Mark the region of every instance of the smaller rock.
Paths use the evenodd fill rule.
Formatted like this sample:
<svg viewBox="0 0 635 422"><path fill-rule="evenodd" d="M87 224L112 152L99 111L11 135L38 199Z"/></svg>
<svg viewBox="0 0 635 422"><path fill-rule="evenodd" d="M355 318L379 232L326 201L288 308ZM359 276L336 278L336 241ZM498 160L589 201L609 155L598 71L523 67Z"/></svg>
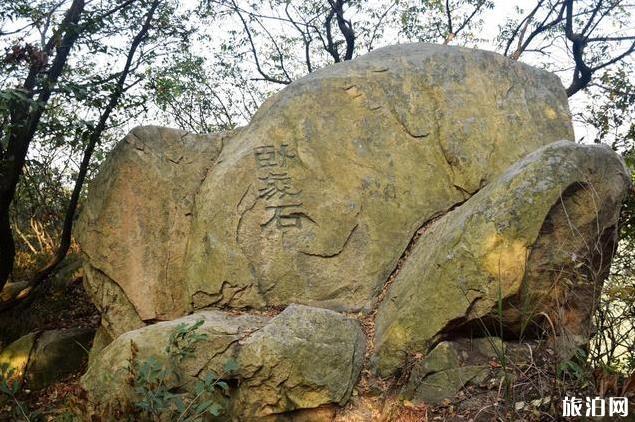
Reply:
<svg viewBox="0 0 635 422"><path fill-rule="evenodd" d="M260 417L292 410L311 408L330 403L345 404L351 395L361 369L365 346L365 338L358 323L334 311L299 305L290 305L285 311L273 319L262 329L246 340L240 352L238 360L242 382L234 403L235 413L241 412L245 415Z"/></svg>
<svg viewBox="0 0 635 422"><path fill-rule="evenodd" d="M280 314L270 319L260 316L238 315L217 311L203 311L171 321L154 324L121 335L92 358L90 367L82 379L82 385L87 391L92 402L98 403L99 409L91 409L104 415L112 405L138 403L139 398L130 382L130 366L135 361L142 366L151 359L170 369L170 376L161 382L166 388L183 393L193 393L197 381L210 376L222 378L231 386L222 405L228 418L242 421L281 416L285 413L303 409L312 409L331 404L343 404L349 399L360 372L365 349L365 339L358 322L333 311L305 306L291 305ZM166 347L172 335L181 324L188 325L203 320L195 334L204 336L194 345L195 351L177 362L170 358ZM322 412L307 412L308 417L331 412L327 409ZM228 361L236 364L231 371L227 370Z"/></svg>
<svg viewBox="0 0 635 422"><path fill-rule="evenodd" d="M493 337L471 339L461 339L441 342L422 360L417 362L411 372L408 382L401 391L402 396L416 404L422 403L437 404L453 397L468 383L479 384L483 382L489 373L491 360L501 355L504 351L504 345L500 338Z"/></svg>
<svg viewBox="0 0 635 422"><path fill-rule="evenodd" d="M31 354L26 373L26 377L30 389L38 390L46 387L77 371L84 366L88 359L88 350L90 349L95 330L87 328L68 329L52 330L43 332L38 338L34 349Z"/></svg>
<svg viewBox="0 0 635 422"><path fill-rule="evenodd" d="M3 378L8 378L12 381L17 380L21 382L25 373L33 347L37 338L37 333L29 333L8 345L0 354L0 373Z"/></svg>
<svg viewBox="0 0 635 422"><path fill-rule="evenodd" d="M12 370L12 379L21 381L26 380L30 390L37 390L42 389L81 369L88 359L88 354L94 334L93 329L81 328L73 328L30 333L17 340L4 349L0 355L0 367L7 365L3 371L5 376L7 371Z"/></svg>
<svg viewBox="0 0 635 422"><path fill-rule="evenodd" d="M125 333L117 338L91 358L91 364L81 380L82 387L87 390L90 399L97 404L97 408L93 410L99 413L107 412L111 406L116 406L120 403L135 403L139 400L130 381L130 367L135 363L141 366L153 359L170 370L173 375L162 382L169 390L181 387L192 388L197 376L203 377L211 371L218 375L222 374L224 364L234 356L239 341L262 327L267 321L265 317L249 316L232 316L219 311L204 311L174 320L151 325ZM196 334L206 336L194 345L195 349L193 355L182 361L179 367L173 369L167 350L171 335L180 327L193 325L199 321L203 321L202 325L196 330Z"/></svg>

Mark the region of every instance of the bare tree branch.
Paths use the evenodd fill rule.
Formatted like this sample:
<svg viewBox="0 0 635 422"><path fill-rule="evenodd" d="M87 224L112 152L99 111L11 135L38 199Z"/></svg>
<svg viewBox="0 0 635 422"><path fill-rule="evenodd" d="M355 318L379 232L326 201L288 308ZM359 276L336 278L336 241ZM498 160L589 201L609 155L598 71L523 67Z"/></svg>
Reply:
<svg viewBox="0 0 635 422"><path fill-rule="evenodd" d="M231 0L232 7L238 16L242 23L243 28L247 36L251 49L252 55L254 59L258 73L259 73L265 81L286 85L292 81L290 79L284 80L271 76L262 69L257 50L255 45L253 39L250 28L241 11L236 4L234 0Z"/></svg>
<svg viewBox="0 0 635 422"><path fill-rule="evenodd" d="M460 24L458 28L454 32L450 27L450 31L444 43L447 44L453 40L469 23L481 9L485 4L485 0L480 0L470 15Z"/></svg>
<svg viewBox="0 0 635 422"><path fill-rule="evenodd" d="M635 52L635 42L631 44L631 45L628 49L619 55L608 61L592 68L591 70L592 72L596 72L596 71L618 62L628 56L634 52ZM632 39L634 38L629 38Z"/></svg>
<svg viewBox="0 0 635 422"><path fill-rule="evenodd" d="M516 51L518 51L522 42L523 36L532 20L537 12L542 6L545 0L539 0L537 4L528 15L523 18L515 28L512 33L507 42L503 55L508 56L509 50L516 36L520 33L518 41L518 46Z"/></svg>
<svg viewBox="0 0 635 422"><path fill-rule="evenodd" d="M368 45L368 51L372 50L373 46L373 43L376 38L378 29L379 29L382 23L388 14L393 8L397 6L398 2L397 0L396 0L392 2L392 3L380 16L380 17L374 27Z"/></svg>
<svg viewBox="0 0 635 422"><path fill-rule="evenodd" d="M87 175L93 152L105 129L110 116L125 91L125 83L132 68L134 56L140 44L147 38L156 10L161 0L154 0L147 13L143 25L133 39L127 55L124 67L120 74L114 89L110 95L109 100L95 128L86 134L88 143L85 150L68 206L64 220L60 244L53 258L43 268L39 270L29 284L31 286L36 286L46 279L65 257L70 247L73 223L81 192Z"/></svg>
<svg viewBox="0 0 635 422"><path fill-rule="evenodd" d="M312 41L312 38L308 29L308 26L305 22L304 24L307 29L307 31L302 30L296 22L291 16L289 12L290 3L289 1L286 5L284 10L289 20L296 29L300 34L302 38L304 46L305 54L305 61L308 73L310 73L313 71L310 54L310 45Z"/></svg>
<svg viewBox="0 0 635 422"><path fill-rule="evenodd" d="M551 8L546 16L528 36L522 43L522 37L519 37L519 47L510 55L515 61L528 49L532 42L537 36L546 32L558 25L562 23L565 10L565 3L561 6L557 16L551 21L547 22L551 15L556 10L557 4ZM531 22L527 21L527 27ZM522 35L524 37L524 31Z"/></svg>

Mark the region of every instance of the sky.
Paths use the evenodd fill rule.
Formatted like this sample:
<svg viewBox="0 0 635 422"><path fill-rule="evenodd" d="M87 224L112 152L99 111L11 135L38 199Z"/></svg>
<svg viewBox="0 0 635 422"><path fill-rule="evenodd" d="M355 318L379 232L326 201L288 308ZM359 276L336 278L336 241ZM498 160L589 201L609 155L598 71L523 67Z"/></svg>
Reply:
<svg viewBox="0 0 635 422"><path fill-rule="evenodd" d="M499 32L499 25L509 17L514 16L517 7L529 10L535 6L537 0L494 0L495 7L491 10L487 10L483 16L484 24L480 35L483 39L494 40ZM578 121L574 120L574 129L577 141L591 141L594 137L594 130ZM570 106L573 115L582 110L589 101L589 97L584 93L579 93L570 98ZM230 20L226 20L213 30L220 38L230 30L241 30L240 25ZM569 63L567 51L555 49L553 57L549 59L563 67ZM527 53L522 55L520 61L536 66L537 62L531 54ZM479 48L496 51L496 46L491 42L479 43ZM563 85L568 85L571 72L558 73L563 81ZM185 7L191 7L196 4L198 0L187 0L183 3ZM377 0L370 0L370 4L377 3ZM254 40L258 44L258 38ZM238 4L244 3L239 0ZM389 35L388 38L394 38ZM201 49L205 49L204 45Z"/></svg>

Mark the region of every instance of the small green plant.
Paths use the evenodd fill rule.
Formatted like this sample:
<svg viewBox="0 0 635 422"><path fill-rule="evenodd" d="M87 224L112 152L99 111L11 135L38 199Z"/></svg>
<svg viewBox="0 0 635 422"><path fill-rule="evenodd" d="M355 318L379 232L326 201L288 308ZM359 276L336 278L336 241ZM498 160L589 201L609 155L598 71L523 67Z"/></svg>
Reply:
<svg viewBox="0 0 635 422"><path fill-rule="evenodd" d="M575 355L569 360L561 363L558 367L558 374L559 378L567 377L570 379L577 381L585 381L588 376L588 371L584 364L587 362L587 354L583 349L579 348L575 350Z"/></svg>
<svg viewBox="0 0 635 422"><path fill-rule="evenodd" d="M184 324L179 324L170 336L166 350L169 356L174 359L179 363L184 359L193 355L198 342L205 340L208 338L207 334L196 332L204 322L203 320L199 320L190 325Z"/></svg>
<svg viewBox="0 0 635 422"><path fill-rule="evenodd" d="M222 394L228 394L229 386L220 376L210 371L204 378L197 380L192 393L186 394L178 394L172 391L169 385L178 384L181 376L177 368L183 360L194 355L198 343L207 339L207 335L197 331L203 323L202 319L190 325L184 324L179 324L169 338L166 348L167 359L160 361L155 357L150 357L142 361L138 359L138 347L131 342L132 355L129 367L130 382L135 392L141 399L134 404L135 408L145 417L151 420L162 420L166 418L180 422L198 421L207 416L217 417L222 414L224 407L220 398ZM224 369L226 375L238 369L235 361L231 360L226 363Z"/></svg>

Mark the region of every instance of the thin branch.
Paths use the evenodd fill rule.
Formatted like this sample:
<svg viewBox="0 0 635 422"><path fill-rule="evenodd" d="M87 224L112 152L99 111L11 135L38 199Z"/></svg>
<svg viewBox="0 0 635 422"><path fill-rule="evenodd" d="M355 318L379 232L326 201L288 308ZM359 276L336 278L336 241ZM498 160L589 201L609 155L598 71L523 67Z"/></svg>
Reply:
<svg viewBox="0 0 635 422"><path fill-rule="evenodd" d="M592 14L587 23L581 32L581 34L585 34L592 24L597 14L601 9L603 1L604 0L599 0L598 4L594 7Z"/></svg>
<svg viewBox="0 0 635 422"><path fill-rule="evenodd" d="M602 64L595 67L591 68L591 71L594 72L601 69L613 64L621 60L627 56L635 52L635 42L631 44L631 45L626 51L612 59Z"/></svg>
<svg viewBox="0 0 635 422"><path fill-rule="evenodd" d="M308 30L308 26L305 22L304 24L307 29L306 33L302 30L296 22L291 16L289 12L290 2L288 2L284 9L285 13L292 24L300 34L302 38L305 49L305 61L307 68L309 74L313 71L311 62L310 53L310 46L312 39Z"/></svg>
<svg viewBox="0 0 635 422"><path fill-rule="evenodd" d="M469 23L484 5L485 4L485 0L480 0L476 7L475 8L472 12L457 29L457 30L453 32L450 34L452 38L447 40L448 43L458 35Z"/></svg>
<svg viewBox="0 0 635 422"><path fill-rule="evenodd" d="M536 13L540 8L545 0L539 0L537 4L533 10L523 19L521 21L516 27L509 38L505 49L503 55L507 56L513 42L519 32L524 25L523 34ZM522 38L522 35L519 39L518 45L520 46Z"/></svg>
<svg viewBox="0 0 635 422"><path fill-rule="evenodd" d="M13 35L23 31L28 28L32 26L34 26L34 22L32 22L28 24L15 30L4 32L1 29L0 32L0 36Z"/></svg>
<svg viewBox="0 0 635 422"><path fill-rule="evenodd" d="M381 15L373 29L368 45L368 51L372 50L372 46L375 39L376 39L376 35L379 28L381 24L391 10L397 5L398 1L396 0L392 2L392 3Z"/></svg>
<svg viewBox="0 0 635 422"><path fill-rule="evenodd" d="M551 15L556 9L552 7L547 15L543 20L530 34L525 41L512 55L513 58L518 59L523 52L525 52L530 45L533 40L540 34L545 32L558 25L562 22L564 16L566 4L563 4L557 16L552 21L548 22L547 21Z"/></svg>
<svg viewBox="0 0 635 422"><path fill-rule="evenodd" d="M280 67L283 73L287 79L289 81L293 80L292 79L288 73L284 64L284 56L275 39L268 30L262 23L260 20L256 20L256 21L265 32L270 39L276 50L278 54L280 63Z"/></svg>
<svg viewBox="0 0 635 422"><path fill-rule="evenodd" d="M257 50L255 46L249 26L246 21L236 4L234 0L231 0L232 5L235 12L236 12L240 19L247 36L250 45L253 58L254 58L258 73L262 76L264 80L271 82L285 85L289 84L292 80L282 80L271 76L264 72L261 66L258 56Z"/></svg>
<svg viewBox="0 0 635 422"><path fill-rule="evenodd" d="M620 41L635 40L635 35L633 36L611 37L599 37L589 38L588 37L587 42L613 42L617 41L618 42Z"/></svg>

